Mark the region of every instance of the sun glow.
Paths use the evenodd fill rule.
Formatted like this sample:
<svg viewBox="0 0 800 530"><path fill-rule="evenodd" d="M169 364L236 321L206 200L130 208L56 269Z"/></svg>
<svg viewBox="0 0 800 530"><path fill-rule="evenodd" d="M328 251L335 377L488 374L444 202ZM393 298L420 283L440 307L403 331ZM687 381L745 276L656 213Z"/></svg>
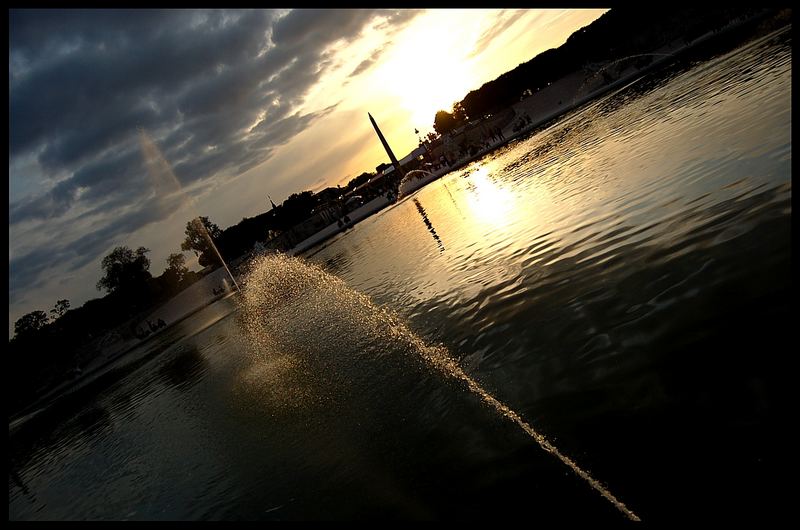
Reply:
<svg viewBox="0 0 800 530"><path fill-rule="evenodd" d="M396 97L400 107L408 113L409 121L417 128L432 129L433 118L437 110L451 110L453 103L461 99L476 83L477 77L472 61L467 57L473 46L476 36L480 34L480 22L474 20L459 22L458 13L447 13L435 12L401 34L398 41L387 54L372 76L381 91Z"/></svg>

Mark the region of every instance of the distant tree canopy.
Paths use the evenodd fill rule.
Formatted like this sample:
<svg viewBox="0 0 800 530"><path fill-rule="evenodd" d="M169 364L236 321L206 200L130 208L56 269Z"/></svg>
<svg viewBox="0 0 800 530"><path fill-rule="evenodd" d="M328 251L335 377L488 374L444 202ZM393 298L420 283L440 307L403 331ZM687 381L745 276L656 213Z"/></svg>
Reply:
<svg viewBox="0 0 800 530"><path fill-rule="evenodd" d="M370 172L364 172L350 180L347 185L348 189L352 190L365 183L375 176L375 174Z"/></svg>
<svg viewBox="0 0 800 530"><path fill-rule="evenodd" d="M222 234L222 232L218 226L210 221L205 215L191 220L187 223L185 231L186 238L181 245L181 250L186 251L192 250L198 257L199 264L204 267L219 262L213 247Z"/></svg>
<svg viewBox="0 0 800 530"><path fill-rule="evenodd" d="M447 134L459 125L452 113L442 110L440 110L436 113L433 126L437 133L441 135Z"/></svg>
<svg viewBox="0 0 800 530"><path fill-rule="evenodd" d="M727 7L703 8L680 8L642 4L611 9L592 23L572 33L565 43L558 48L546 50L526 62L471 91L459 102L466 115L471 119L498 112L519 101L520 97L528 91L534 93L570 73L584 71L589 65L607 65L619 60L632 58L652 52L674 41L685 43L706 33L722 27L735 18L745 18L769 11L763 8ZM454 128L460 117L454 104L454 113L436 112L434 128L441 134Z"/></svg>
<svg viewBox="0 0 800 530"><path fill-rule="evenodd" d="M333 201L339 198L346 190L341 188L339 185L335 187L329 187L322 190L316 194L317 202L318 204L322 204L328 202ZM371 176L373 174L367 174Z"/></svg>
<svg viewBox="0 0 800 530"><path fill-rule="evenodd" d="M452 109L452 116L456 123L460 125L468 119L468 114L465 107L463 106L462 102L454 102Z"/></svg>
<svg viewBox="0 0 800 530"><path fill-rule="evenodd" d="M21 338L30 336L35 332L43 328L48 322L48 315L43 311L37 310L24 315L15 322L14 328L16 337Z"/></svg>
<svg viewBox="0 0 800 530"><path fill-rule="evenodd" d="M308 218L311 214L311 212L318 203L318 199L313 192L307 190L302 192L292 194L282 203L280 211L278 213L278 229L286 230Z"/></svg>
<svg viewBox="0 0 800 530"><path fill-rule="evenodd" d="M162 276L167 283L177 285L182 282L188 271L187 267L185 265L186 259L183 253L171 253L166 260L168 265Z"/></svg>
<svg viewBox="0 0 800 530"><path fill-rule="evenodd" d="M174 270L183 273L187 270L185 266L185 257L183 253L171 253L167 259L168 269Z"/></svg>
<svg viewBox="0 0 800 530"><path fill-rule="evenodd" d="M454 102L451 111L440 110L436 112L433 126L435 130L439 135L443 135L460 126L466 122L468 118L468 114L464 105L460 102Z"/></svg>
<svg viewBox="0 0 800 530"><path fill-rule="evenodd" d="M57 301L53 309L49 311L54 315L54 319L57 319L64 315L69 309L70 305L69 301L66 299L62 299Z"/></svg>
<svg viewBox="0 0 800 530"><path fill-rule="evenodd" d="M102 260L102 268L105 274L97 283L97 290L105 290L109 293L132 289L142 285L152 276L149 272L150 261L146 255L150 250L140 246L135 252L126 246L118 246Z"/></svg>

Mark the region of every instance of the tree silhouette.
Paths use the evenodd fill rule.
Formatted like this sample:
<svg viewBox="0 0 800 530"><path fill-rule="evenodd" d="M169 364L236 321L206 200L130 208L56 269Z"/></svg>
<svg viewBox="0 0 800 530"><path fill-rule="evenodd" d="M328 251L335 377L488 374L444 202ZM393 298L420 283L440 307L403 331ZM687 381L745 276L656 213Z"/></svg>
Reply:
<svg viewBox="0 0 800 530"><path fill-rule="evenodd" d="M16 337L20 338L32 335L35 332L43 328L48 322L48 315L43 311L37 310L24 315L15 322L14 328Z"/></svg>
<svg viewBox="0 0 800 530"><path fill-rule="evenodd" d="M192 250L198 258L200 265L204 267L219 262L214 249L215 241L220 238L222 232L218 226L210 221L207 216L201 216L188 222L185 231L186 238L181 245L181 250L186 251Z"/></svg>
<svg viewBox="0 0 800 530"><path fill-rule="evenodd" d="M436 111L433 128L441 135L447 134L457 126L457 122L452 114L443 110Z"/></svg>
<svg viewBox="0 0 800 530"><path fill-rule="evenodd" d="M102 260L102 267L105 272L104 277L99 280L96 286L98 290L104 289L109 293L136 288L151 278L149 271L150 261L145 254L150 250L140 246L135 252L125 245L116 248Z"/></svg>
<svg viewBox="0 0 800 530"><path fill-rule="evenodd" d="M458 101L453 104L452 112L452 116L455 121L457 125L462 123L468 119L468 116L465 108L462 103L462 102Z"/></svg>
<svg viewBox="0 0 800 530"><path fill-rule="evenodd" d="M307 190L299 193L293 193L282 203L280 212L278 215L279 228L288 229L310 217L312 209L318 204L317 198L313 192Z"/></svg>
<svg viewBox="0 0 800 530"><path fill-rule="evenodd" d="M185 264L185 256L181 253L173 253L166 259L168 266L162 275L162 280L173 290L179 286L186 276L188 270Z"/></svg>
<svg viewBox="0 0 800 530"><path fill-rule="evenodd" d="M362 172L361 174L354 178L349 181L346 187L351 190L365 183L376 175L374 173L366 172Z"/></svg>
<svg viewBox="0 0 800 530"><path fill-rule="evenodd" d="M183 277L188 270L185 265L185 256L181 253L173 253L168 256L167 260L168 266L168 270L176 271L175 272L179 279Z"/></svg>
<svg viewBox="0 0 800 530"><path fill-rule="evenodd" d="M613 8L590 24L572 33L565 43L557 48L547 50L466 94L464 98L454 106L453 113L437 112L434 126L439 134L452 130L445 114L450 114L457 124L462 117L458 105L462 107L468 117L472 119L498 112L519 101L520 96L528 89L533 94L569 74L584 71L592 63L606 64L631 56L650 53L679 38L685 44L706 33L723 27L737 18L745 18L775 10L770 8L734 7L709 9L704 7L682 8L666 5L643 5ZM602 80L608 84L615 77L604 71Z"/></svg>
<svg viewBox="0 0 800 530"><path fill-rule="evenodd" d="M53 309L49 311L54 315L54 319L57 319L64 315L68 310L70 306L70 302L66 299L62 299L57 301Z"/></svg>

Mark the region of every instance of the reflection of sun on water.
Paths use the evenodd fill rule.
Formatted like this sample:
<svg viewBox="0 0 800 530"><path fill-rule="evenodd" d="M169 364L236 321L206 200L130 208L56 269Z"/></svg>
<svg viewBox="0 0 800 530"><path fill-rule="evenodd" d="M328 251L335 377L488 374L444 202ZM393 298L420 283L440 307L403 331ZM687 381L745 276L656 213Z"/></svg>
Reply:
<svg viewBox="0 0 800 530"><path fill-rule="evenodd" d="M489 225L494 228L501 228L511 223L516 205L515 197L511 191L499 185L495 180L490 178L485 167L481 166L467 177L465 198L471 212L480 225Z"/></svg>

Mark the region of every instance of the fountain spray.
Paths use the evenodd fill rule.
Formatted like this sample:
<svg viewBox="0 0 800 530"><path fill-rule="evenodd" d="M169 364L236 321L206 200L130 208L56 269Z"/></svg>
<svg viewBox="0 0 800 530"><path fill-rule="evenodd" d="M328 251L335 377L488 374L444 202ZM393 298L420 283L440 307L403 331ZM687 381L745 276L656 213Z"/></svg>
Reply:
<svg viewBox="0 0 800 530"><path fill-rule="evenodd" d="M140 145L147 167L155 186L164 189L168 193L179 193L183 203L189 207L193 213L197 214L191 222L195 228L204 238L214 252L230 278L237 291L241 293L239 286L202 221L198 213L198 209L194 200L182 187L171 167L151 138L140 126L138 129Z"/></svg>

